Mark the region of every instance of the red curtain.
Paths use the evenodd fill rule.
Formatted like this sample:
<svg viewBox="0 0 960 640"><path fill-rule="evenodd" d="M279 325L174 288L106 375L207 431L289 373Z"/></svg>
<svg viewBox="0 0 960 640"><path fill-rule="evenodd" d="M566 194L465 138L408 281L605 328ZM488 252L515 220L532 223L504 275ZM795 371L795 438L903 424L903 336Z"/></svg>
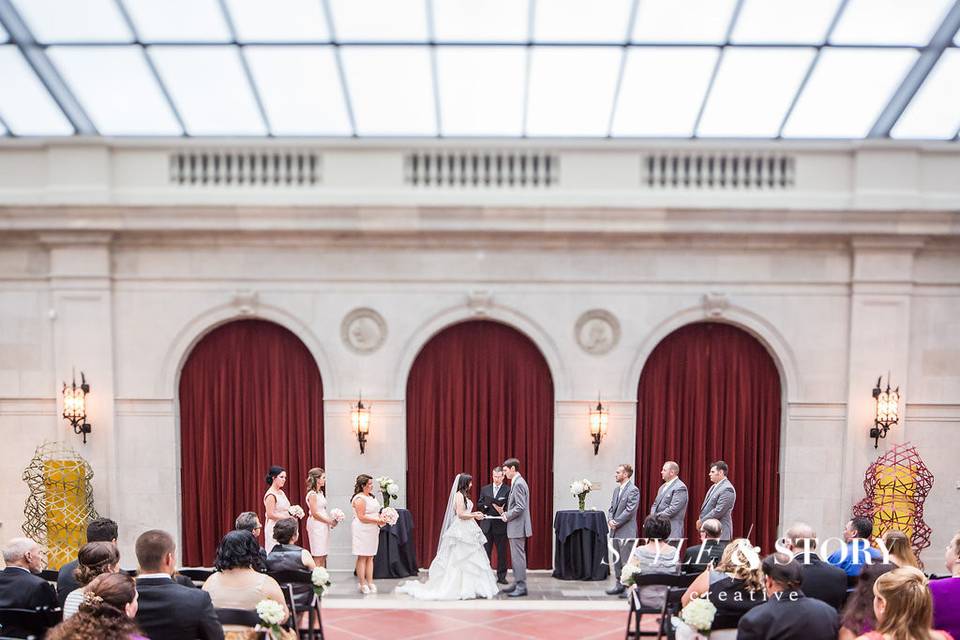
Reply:
<svg viewBox="0 0 960 640"><path fill-rule="evenodd" d="M717 323L697 323L680 328L665 338L655 349L643 369L638 390L636 457L641 476L638 480L646 511L652 502L662 481L659 472L665 460L677 461L681 469L681 478L690 489L686 524L688 540L700 541L694 527L709 483L708 473L710 462L722 459L729 465L729 478L736 488L737 500L732 516L734 536L745 536L752 526L751 541L771 551L776 536L779 513L779 460L781 417L781 393L779 373L769 353L757 339L733 326Z"/></svg>
<svg viewBox="0 0 960 640"><path fill-rule="evenodd" d="M438 334L423 348L412 367L407 384L406 397L408 463L407 504L415 519L416 549L420 566L428 566L436 553L439 532L453 478L459 472L469 472L474 478L473 496L475 502L481 486L490 482L490 470L508 457L517 457L530 490L533 535L528 542L528 567L545 569L552 565L553 426L554 414L553 384L548 365L533 342L515 329L491 321L472 321L452 326Z"/></svg>
<svg viewBox="0 0 960 640"><path fill-rule="evenodd" d="M313 466L323 466L323 394L320 373L308 349L294 334L279 325L259 320L235 321L213 330L196 345L182 371L179 388L181 427L182 555L184 566L211 566L217 545L224 534L233 529L234 518L242 511L255 511L264 519L263 496L267 488L263 479L270 465L279 465L287 469L288 479L284 489L293 504L303 504L305 472Z"/></svg>

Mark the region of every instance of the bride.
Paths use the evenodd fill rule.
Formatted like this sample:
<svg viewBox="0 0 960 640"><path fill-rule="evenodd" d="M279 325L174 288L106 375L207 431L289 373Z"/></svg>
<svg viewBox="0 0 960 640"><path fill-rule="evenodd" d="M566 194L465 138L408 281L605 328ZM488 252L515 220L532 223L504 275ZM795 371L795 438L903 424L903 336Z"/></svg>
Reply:
<svg viewBox="0 0 960 640"><path fill-rule="evenodd" d="M395 591L408 594L418 599L429 600L451 600L494 597L498 592L494 574L484 549L486 539L476 522L484 517L482 513L473 511L473 502L468 498L472 485L472 476L462 472L456 476L448 501L437 553L429 569L427 582L408 581L398 585Z"/></svg>

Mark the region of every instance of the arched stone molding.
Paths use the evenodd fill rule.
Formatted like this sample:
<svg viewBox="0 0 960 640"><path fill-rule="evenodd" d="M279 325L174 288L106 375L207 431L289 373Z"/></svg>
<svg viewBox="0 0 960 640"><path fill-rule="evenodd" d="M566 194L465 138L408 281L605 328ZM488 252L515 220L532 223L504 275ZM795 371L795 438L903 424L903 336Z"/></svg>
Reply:
<svg viewBox="0 0 960 640"><path fill-rule="evenodd" d="M515 310L489 303L483 309L482 314L466 305L450 307L436 313L415 329L403 346L394 377L394 398L404 398L409 373L417 356L430 339L448 327L462 322L474 320L488 320L502 323L521 332L535 344L546 361L553 380L555 401L570 397L570 383L558 347L550 335L531 318Z"/></svg>
<svg viewBox="0 0 960 640"><path fill-rule="evenodd" d="M181 370L194 346L213 329L233 321L255 319L270 321L283 327L295 335L306 347L311 354L320 372L325 397L339 397L337 385L338 380L330 360L324 351L319 341L309 327L298 318L283 309L257 302L254 311L239 307L234 303L228 303L207 310L193 318L179 330L165 356L156 384L157 397L170 398L177 398L177 388Z"/></svg>
<svg viewBox="0 0 960 640"><path fill-rule="evenodd" d="M755 313L735 305L728 304L724 307L722 315L706 314L703 305L688 308L670 315L654 328L641 344L634 359L623 380L622 398L636 398L640 379L645 363L653 351L661 341L674 331L686 325L704 321L726 323L747 331L761 342L770 354L780 374L784 398L786 402L796 402L799 395L800 379L793 350L783 336L769 321Z"/></svg>

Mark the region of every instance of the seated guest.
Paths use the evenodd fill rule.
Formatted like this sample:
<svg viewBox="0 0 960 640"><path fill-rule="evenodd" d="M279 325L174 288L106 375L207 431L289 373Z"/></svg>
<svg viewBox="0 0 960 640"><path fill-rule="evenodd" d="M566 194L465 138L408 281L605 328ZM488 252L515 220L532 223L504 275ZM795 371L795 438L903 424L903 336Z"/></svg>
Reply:
<svg viewBox="0 0 960 640"><path fill-rule="evenodd" d="M949 633L932 630L933 614L932 598L927 587L927 579L921 571L914 567L903 567L894 569L878 577L873 587L877 625L877 629L860 636L858 640L893 640L908 639L953 640Z"/></svg>
<svg viewBox="0 0 960 640"><path fill-rule="evenodd" d="M248 531L257 539L259 545L259 538L262 532L262 525L256 513L247 511L239 514L235 521L235 530L241 530ZM266 566L267 551L261 546L261 554L263 561L263 565Z"/></svg>
<svg viewBox="0 0 960 640"><path fill-rule="evenodd" d="M3 556L6 567L0 574L0 608L10 608L33 609L44 607L55 610L58 606L56 594L53 586L37 574L46 567L46 550L36 542L28 538L14 538L9 541L3 550ZM29 630L9 625L3 628L3 635L11 637L26 637Z"/></svg>
<svg viewBox="0 0 960 640"><path fill-rule="evenodd" d="M66 596L63 611L63 619L67 619L77 613L78 608L84 597L84 586L88 585L94 578L105 573L117 573L119 569L119 553L116 546L113 542L89 542L82 547L78 555L78 565L75 575L76 581L80 586Z"/></svg>
<svg viewBox="0 0 960 640"><path fill-rule="evenodd" d="M139 610L136 615L136 621L145 634L153 640L178 640L184 638L210 640L223 640L223 630L216 615L209 595L201 590L176 583L172 578L175 567L175 543L169 534L160 530L150 530L140 535L134 545L139 567L137 586L139 593Z"/></svg>
<svg viewBox="0 0 960 640"><path fill-rule="evenodd" d="M843 570L823 561L816 552L817 541L815 532L807 523L798 522L791 526L787 531L783 541L784 546L789 549L794 558L801 566L803 577L801 588L805 596L823 601L838 611L842 608L846 598L847 576Z"/></svg>
<svg viewBox="0 0 960 640"><path fill-rule="evenodd" d="M697 577L681 598L682 605L687 606L691 600L705 594L716 609L711 635L718 630L736 630L740 618L748 611L764 602L764 578L760 564L749 540L741 538L731 541L725 548L720 561L715 568L709 568ZM681 623L677 630L677 638L683 640L697 636L691 628Z"/></svg>
<svg viewBox="0 0 960 640"><path fill-rule="evenodd" d="M137 592L134 579L124 574L112 573L105 573L97 576L83 590L76 590L72 593L83 593L83 599L76 614L55 627L46 635L46 640L147 640L138 629L133 619L137 612L138 606Z"/></svg>
<svg viewBox="0 0 960 640"><path fill-rule="evenodd" d="M650 515L645 518L642 529L642 537L640 541L646 544L634 546L627 564L640 567L641 574L657 573L662 574L677 574L679 570L679 553L677 549L666 542L671 532L671 522L667 517L659 515ZM640 587L639 597L642 606L649 607L661 608L665 602L666 586L650 585Z"/></svg>
<svg viewBox="0 0 960 640"><path fill-rule="evenodd" d="M851 640L876 628L877 622L873 604L874 600L873 589L874 584L879 576L896 568L894 564L871 564L863 567L855 588L849 596L841 614L841 628L838 636L839 640Z"/></svg>
<svg viewBox="0 0 960 640"><path fill-rule="evenodd" d="M958 532L946 547L945 558L946 569L951 572L951 577L930 581L928 585L933 601L933 627L950 633L954 638L960 638L960 532Z"/></svg>
<svg viewBox="0 0 960 640"><path fill-rule="evenodd" d="M209 577L203 585L203 591L209 595L217 609L223 608L255 610L257 603L264 599L270 599L279 603L286 610L285 600L278 583L272 578L262 573L267 568L262 565L258 542L249 531L234 531L228 532L219 545L215 562L216 573ZM245 628L234 625L226 625L224 631L241 631Z"/></svg>
<svg viewBox="0 0 960 640"><path fill-rule="evenodd" d="M790 557L782 554L774 554L766 557L762 563L765 580L766 602L753 608L742 616L738 624L737 640L834 640L837 636L839 621L836 609L824 602L807 596L799 589L804 576L801 565Z"/></svg>
<svg viewBox="0 0 960 640"><path fill-rule="evenodd" d="M828 563L843 569L848 576L858 576L863 565L875 562L882 562L882 556L879 550L871 547L869 541L873 528L873 522L867 517L856 517L848 521L843 534L846 544L828 558Z"/></svg>
<svg viewBox="0 0 960 640"><path fill-rule="evenodd" d="M108 542L117 543L118 535L118 524L109 518L98 518L88 522L86 530L86 542ZM59 568L57 583L57 591L60 607L63 608L67 595L79 587L75 577L78 561L74 560Z"/></svg>
<svg viewBox="0 0 960 640"><path fill-rule="evenodd" d="M699 533L701 540L701 544L689 547L684 554L683 565L716 563L721 559L724 549L729 542L720 539L722 526L719 520L711 518L703 521L700 526Z"/></svg>
<svg viewBox="0 0 960 640"><path fill-rule="evenodd" d="M267 568L269 572L288 571L311 572L316 566L314 559L308 551L296 545L298 538L299 521L294 518L287 518L278 521L274 527L274 538L277 543L267 556ZM313 600L313 590L311 584L294 584L293 588L296 607L305 609L310 606Z"/></svg>
<svg viewBox="0 0 960 640"><path fill-rule="evenodd" d="M912 548L909 539L903 532L895 530L890 530L883 535L882 540L888 552L891 563L899 567L910 566L921 569L921 565Z"/></svg>

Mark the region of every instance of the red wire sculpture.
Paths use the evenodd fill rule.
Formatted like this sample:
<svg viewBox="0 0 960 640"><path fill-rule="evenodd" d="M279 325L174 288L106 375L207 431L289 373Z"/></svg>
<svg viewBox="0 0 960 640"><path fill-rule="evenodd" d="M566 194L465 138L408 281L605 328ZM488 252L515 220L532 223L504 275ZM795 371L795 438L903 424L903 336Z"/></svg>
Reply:
<svg viewBox="0 0 960 640"><path fill-rule="evenodd" d="M909 443L895 445L868 467L863 485L866 497L854 506L853 515L871 518L874 524L874 537L878 538L888 531L897 530L907 535L914 551L918 556L922 550L930 546L931 529L923 520L924 503L933 485L934 477L922 460L916 448Z"/></svg>

